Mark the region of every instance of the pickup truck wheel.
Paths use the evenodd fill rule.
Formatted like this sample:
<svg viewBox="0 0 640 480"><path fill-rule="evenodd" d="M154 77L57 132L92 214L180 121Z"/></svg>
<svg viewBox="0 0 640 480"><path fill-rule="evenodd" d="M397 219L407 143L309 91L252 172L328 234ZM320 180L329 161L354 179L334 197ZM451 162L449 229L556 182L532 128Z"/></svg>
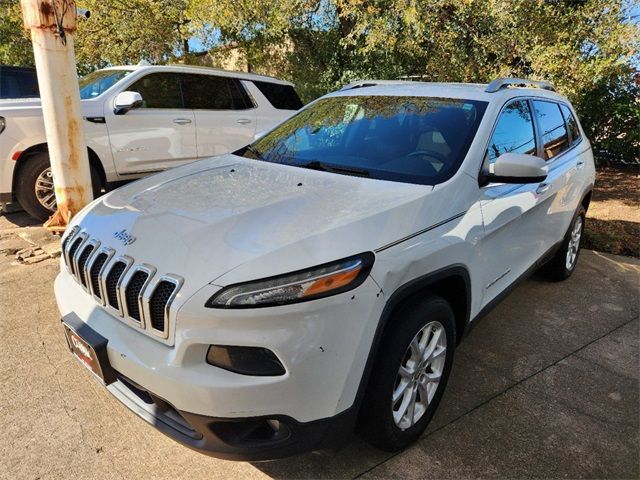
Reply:
<svg viewBox="0 0 640 480"><path fill-rule="evenodd" d="M551 280L560 281L564 280L571 276L576 266L581 247L585 222L586 211L584 207L580 206L563 241L562 245L551 260L545 265L543 270Z"/></svg>
<svg viewBox="0 0 640 480"><path fill-rule="evenodd" d="M432 418L444 392L452 366L455 344L455 318L451 306L441 297L430 295L419 302L406 308L391 319L392 329L387 329L372 371L359 418L359 430L364 439L380 449L393 452L404 448L419 438Z"/></svg>
<svg viewBox="0 0 640 480"><path fill-rule="evenodd" d="M16 182L16 197L23 209L33 217L41 221L45 221L49 216L53 214L56 208L56 201L53 180L48 153L42 152L33 155L25 159ZM91 174L94 197L99 196L102 188L100 177L96 170L91 166Z"/></svg>

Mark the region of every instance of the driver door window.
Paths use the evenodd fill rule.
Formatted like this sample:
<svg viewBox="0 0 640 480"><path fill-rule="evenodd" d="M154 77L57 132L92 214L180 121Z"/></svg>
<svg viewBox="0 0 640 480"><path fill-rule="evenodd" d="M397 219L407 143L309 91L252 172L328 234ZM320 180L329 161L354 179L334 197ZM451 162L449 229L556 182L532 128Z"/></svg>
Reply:
<svg viewBox="0 0 640 480"><path fill-rule="evenodd" d="M490 164L494 163L496 158L502 154L510 152L534 155L536 152L534 129L532 117L528 102L525 100L517 100L507 105L501 113L490 141L487 152L488 162Z"/></svg>

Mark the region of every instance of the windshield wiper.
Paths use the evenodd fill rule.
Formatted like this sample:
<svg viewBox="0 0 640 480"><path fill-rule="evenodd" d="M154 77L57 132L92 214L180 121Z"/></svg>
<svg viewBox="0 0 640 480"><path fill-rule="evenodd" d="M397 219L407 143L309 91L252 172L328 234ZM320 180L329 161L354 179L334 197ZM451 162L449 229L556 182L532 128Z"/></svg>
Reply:
<svg viewBox="0 0 640 480"><path fill-rule="evenodd" d="M262 155L260 151L255 148L252 144L248 144L247 146L246 144L245 150L249 151L256 156L258 160L265 161L266 161L264 157Z"/></svg>
<svg viewBox="0 0 640 480"><path fill-rule="evenodd" d="M295 166L316 170L329 172L334 173L341 173L356 176L369 177L370 175L369 171L365 169L361 169L352 167L346 167L329 164L322 162L318 160L313 160L307 163L297 164Z"/></svg>

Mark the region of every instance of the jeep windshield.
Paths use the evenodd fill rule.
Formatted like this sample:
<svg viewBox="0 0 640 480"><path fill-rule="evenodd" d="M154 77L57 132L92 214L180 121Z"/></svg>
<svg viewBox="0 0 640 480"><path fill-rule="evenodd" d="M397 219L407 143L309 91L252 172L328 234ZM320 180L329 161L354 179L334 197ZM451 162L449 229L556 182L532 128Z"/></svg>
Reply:
<svg viewBox="0 0 640 480"><path fill-rule="evenodd" d="M116 83L132 72L132 70L101 70L90 73L79 80L80 94L80 99L90 99L99 96Z"/></svg>
<svg viewBox="0 0 640 480"><path fill-rule="evenodd" d="M472 100L406 96L337 96L317 101L238 153L248 158L347 175L363 176L379 179L429 185L434 185L445 181L457 171L465 156L477 130L487 103Z"/></svg>

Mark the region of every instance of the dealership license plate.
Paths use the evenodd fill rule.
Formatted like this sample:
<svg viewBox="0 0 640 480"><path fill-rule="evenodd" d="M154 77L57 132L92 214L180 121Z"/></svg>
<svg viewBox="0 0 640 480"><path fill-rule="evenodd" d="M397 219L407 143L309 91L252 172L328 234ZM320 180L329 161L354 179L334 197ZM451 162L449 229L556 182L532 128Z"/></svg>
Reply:
<svg viewBox="0 0 640 480"><path fill-rule="evenodd" d="M107 340L92 329L73 314L62 317L62 323L66 339L70 350L74 356L102 382L106 385L115 382L115 373L109 363L106 348Z"/></svg>

